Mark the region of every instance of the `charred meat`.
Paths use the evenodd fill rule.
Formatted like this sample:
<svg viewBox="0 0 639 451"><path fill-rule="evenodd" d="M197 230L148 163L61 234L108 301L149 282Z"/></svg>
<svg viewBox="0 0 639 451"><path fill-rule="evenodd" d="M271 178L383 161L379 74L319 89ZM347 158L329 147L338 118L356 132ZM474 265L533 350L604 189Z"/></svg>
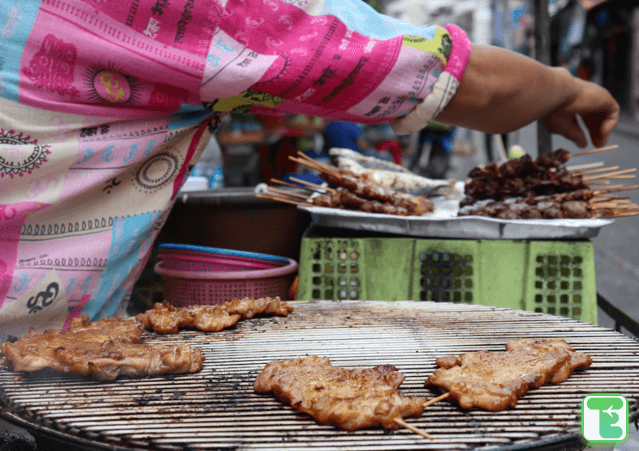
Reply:
<svg viewBox="0 0 639 451"><path fill-rule="evenodd" d="M235 299L218 305L199 305L186 308L180 308L169 305L166 301L162 303L156 303L154 308L137 315L136 318L146 327L163 334L173 334L184 328L191 329L196 329L207 332L217 332L233 326L242 319L249 319L258 314L267 314L286 317L294 308L277 297L267 297L258 299L251 298Z"/></svg>
<svg viewBox="0 0 639 451"><path fill-rule="evenodd" d="M526 394L530 388L537 388L546 383L559 383L567 379L575 369L585 369L590 367L592 360L589 355L577 352L566 342L560 339L544 340L520 339L506 344L506 352L481 351L439 358L436 363L439 367L426 381L426 386L437 386L444 391L449 393L449 398L455 399L462 408L478 407L492 411L499 411L516 405L518 399Z"/></svg>
<svg viewBox="0 0 639 451"><path fill-rule="evenodd" d="M70 327L66 330L47 330L41 333L31 330L29 334L14 343L5 342L0 345L2 352L13 365L13 371L31 372L49 368L64 373L70 373L93 377L99 380L113 380L121 375L136 377L163 374L190 373L200 371L204 358L200 351L185 344L178 346L153 346L140 343L140 336L145 327L137 321L118 318L108 318L90 323L88 315L83 315L70 321Z"/></svg>
<svg viewBox="0 0 639 451"><path fill-rule="evenodd" d="M405 378L394 366L382 365L366 369L347 369L332 366L329 359L325 357L310 356L305 358L269 362L255 380L254 389L257 393L273 393L281 401L290 405L295 409L309 414L319 423L333 425L341 429L350 431L364 428L381 426L385 429L395 429L400 427L394 420L399 418L410 417L418 418L422 415L426 398L404 396L397 390Z"/></svg>

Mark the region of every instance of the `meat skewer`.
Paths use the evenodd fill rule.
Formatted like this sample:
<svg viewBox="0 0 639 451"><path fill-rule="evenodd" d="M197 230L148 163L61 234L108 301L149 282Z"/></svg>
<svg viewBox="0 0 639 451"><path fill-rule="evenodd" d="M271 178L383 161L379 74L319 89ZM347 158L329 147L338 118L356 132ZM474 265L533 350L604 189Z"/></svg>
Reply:
<svg viewBox="0 0 639 451"><path fill-rule="evenodd" d="M503 202L492 201L487 203L479 203L461 208L458 216L485 216L506 219L571 219L613 217L620 213L627 213L626 208L639 208L636 204L620 205L613 202L590 202L582 200L571 200L567 198L555 200L551 199L508 199Z"/></svg>
<svg viewBox="0 0 639 451"><path fill-rule="evenodd" d="M316 162L310 163L309 161L290 157L293 160L318 170L331 186L332 185L343 188L360 197L363 198L384 203L389 203L396 207L406 209L410 215L421 215L435 209L431 201L422 196L415 196L404 193L391 191L391 190L360 181L357 176L347 171L329 167ZM376 206L371 207L371 212L386 212L384 208L379 207L377 204L372 204ZM398 214L403 214L403 210L398 209Z"/></svg>
<svg viewBox="0 0 639 451"><path fill-rule="evenodd" d="M31 372L49 368L59 372L90 376L103 381L111 381L121 375L136 377L164 374L194 373L201 370L204 358L200 351L185 344L174 346L151 345L140 343L144 326L135 320L116 318L108 318L94 322L89 322L89 315L84 315L70 320L69 330L47 330L41 333L31 330L29 334L14 343L5 342L0 345L2 352L13 365L13 371Z"/></svg>
<svg viewBox="0 0 639 451"><path fill-rule="evenodd" d="M137 315L136 319L146 327L162 334L176 334L180 328L196 329L207 332L217 332L235 325L239 320L251 318L257 314L268 314L285 317L295 309L277 297L267 297L256 299L250 298L236 299L216 305L198 305L185 308L180 308L172 306L166 302L155 304L154 308Z"/></svg>
<svg viewBox="0 0 639 451"><path fill-rule="evenodd" d="M398 390L405 377L394 366L382 365L365 369L347 369L332 366L328 357L309 356L309 357L279 361L277 360L268 363L257 377L254 384L254 391L263 394L272 392L279 400L290 405L294 408L310 415L320 424L330 424L347 431L380 426L386 429L396 429L407 424L401 419L407 417L418 418L422 415L426 398L420 397L405 397ZM432 439L427 433L420 433L426 437Z"/></svg>
<svg viewBox="0 0 639 451"><path fill-rule="evenodd" d="M537 388L546 383L558 384L569 378L574 370L590 368L592 361L589 355L575 351L568 343L560 339L543 340L519 339L506 344L506 352L497 352L481 351L439 358L436 363L440 368L436 370L426 380L425 385L438 387L449 394L449 399L455 399L462 408L479 407L493 412L515 407L518 399L525 395L532 388Z"/></svg>
<svg viewBox="0 0 639 451"><path fill-rule="evenodd" d="M572 172L562 165L574 155L563 149L554 152L540 155L535 161L528 155L499 164L492 164L475 168L470 171L465 190L466 196L460 203L459 216L477 215L507 219L546 219L616 217L629 212L617 204L597 205L591 201L605 196L612 200L608 195L617 191L639 188L611 184L611 180L619 178L634 177L635 168L622 170L617 166L606 168L588 169L593 166L604 166L597 163L583 172ZM619 146L611 146L578 154L593 153L612 149ZM605 185L594 190L593 185Z"/></svg>

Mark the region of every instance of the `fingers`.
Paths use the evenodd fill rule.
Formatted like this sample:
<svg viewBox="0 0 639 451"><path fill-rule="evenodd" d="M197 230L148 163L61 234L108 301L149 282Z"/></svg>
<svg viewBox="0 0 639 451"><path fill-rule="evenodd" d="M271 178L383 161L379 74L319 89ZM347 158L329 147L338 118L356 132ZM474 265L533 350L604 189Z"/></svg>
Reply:
<svg viewBox="0 0 639 451"><path fill-rule="evenodd" d="M574 142L578 146L582 148L588 144L588 140L587 137L577 121L576 115L567 113L556 113L542 119L542 122L549 132L559 134Z"/></svg>
<svg viewBox="0 0 639 451"><path fill-rule="evenodd" d="M576 143L580 147L585 147L588 143L588 138L577 121L576 115L580 115L585 125L593 145L600 147L606 144L619 119L619 105L607 90L593 83L573 78L574 83L577 90L572 102L549 114L543 121L549 131L562 135Z"/></svg>
<svg viewBox="0 0 639 451"><path fill-rule="evenodd" d="M593 145L599 147L605 145L617 123L619 118L619 112L615 112L607 115L603 114L595 114L582 116L585 124L589 132Z"/></svg>
<svg viewBox="0 0 639 451"><path fill-rule="evenodd" d="M620 106L608 91L603 88L592 83L588 83L576 103L577 107L575 112L581 114L583 120L589 132L593 145L599 147L605 145L609 138L619 119Z"/></svg>

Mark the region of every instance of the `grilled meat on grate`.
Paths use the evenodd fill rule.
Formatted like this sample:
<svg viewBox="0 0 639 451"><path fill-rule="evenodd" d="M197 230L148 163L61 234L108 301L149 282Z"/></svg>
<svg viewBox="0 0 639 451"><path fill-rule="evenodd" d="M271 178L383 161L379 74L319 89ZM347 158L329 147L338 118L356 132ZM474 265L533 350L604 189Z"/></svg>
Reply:
<svg viewBox="0 0 639 451"><path fill-rule="evenodd" d="M518 399L527 393L530 388L537 388L546 383L559 383L567 379L575 369L585 369L590 367L592 360L589 355L577 352L562 339L543 340L519 339L506 344L506 352L496 352L482 351L438 358L436 363L439 367L426 381L426 385L436 385L449 393L451 398L456 399L462 408L480 407L492 411L499 411L509 407L515 407Z"/></svg>
<svg viewBox="0 0 639 451"><path fill-rule="evenodd" d="M39 333L31 330L29 334L14 343L5 342L1 344L2 353L12 362L14 371L32 372L44 369L48 367L60 372L91 376L99 380L113 380L121 375L136 377L161 374L191 373L201 370L204 358L200 351L185 344L178 346L153 346L140 343L140 335L144 330L144 326L137 321L118 318L108 318L90 323L88 315L83 315L70 321L70 327L67 331L49 330Z"/></svg>
<svg viewBox="0 0 639 451"><path fill-rule="evenodd" d="M414 397L405 397L397 390L405 378L394 366L382 365L367 369L346 369L332 366L327 357L310 356L303 358L279 361L275 360L267 364L255 381L254 390L258 393L266 393L273 392L280 401L290 404L295 409L309 414L319 423L333 425L341 429L350 431L370 427L380 426L386 429L395 429L401 426L394 419L406 417L418 417L422 415L426 398Z"/></svg>
<svg viewBox="0 0 639 451"><path fill-rule="evenodd" d="M155 304L154 308L137 315L137 319L146 327L163 334L176 334L180 328L196 329L207 332L217 332L233 326L241 319L249 319L258 314L269 314L286 317L294 308L283 301L278 297L266 297L258 299L251 298L237 299L216 305L199 305L186 308L180 308L169 305L166 301Z"/></svg>

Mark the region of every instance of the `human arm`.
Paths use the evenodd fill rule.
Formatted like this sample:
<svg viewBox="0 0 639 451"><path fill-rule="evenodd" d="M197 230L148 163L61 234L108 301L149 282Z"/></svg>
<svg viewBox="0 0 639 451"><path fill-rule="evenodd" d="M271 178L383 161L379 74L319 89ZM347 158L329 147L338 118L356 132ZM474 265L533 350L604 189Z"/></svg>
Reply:
<svg viewBox="0 0 639 451"><path fill-rule="evenodd" d="M541 121L551 133L558 133L573 141L582 148L587 144L587 138L577 123L576 114L581 115L588 129L592 142L597 147L606 143L619 118L619 106L607 90L595 84L574 77L565 69L546 66L532 59L512 51L490 46L473 45L468 62L456 94L437 117L439 121L496 134L508 133L537 120Z"/></svg>

